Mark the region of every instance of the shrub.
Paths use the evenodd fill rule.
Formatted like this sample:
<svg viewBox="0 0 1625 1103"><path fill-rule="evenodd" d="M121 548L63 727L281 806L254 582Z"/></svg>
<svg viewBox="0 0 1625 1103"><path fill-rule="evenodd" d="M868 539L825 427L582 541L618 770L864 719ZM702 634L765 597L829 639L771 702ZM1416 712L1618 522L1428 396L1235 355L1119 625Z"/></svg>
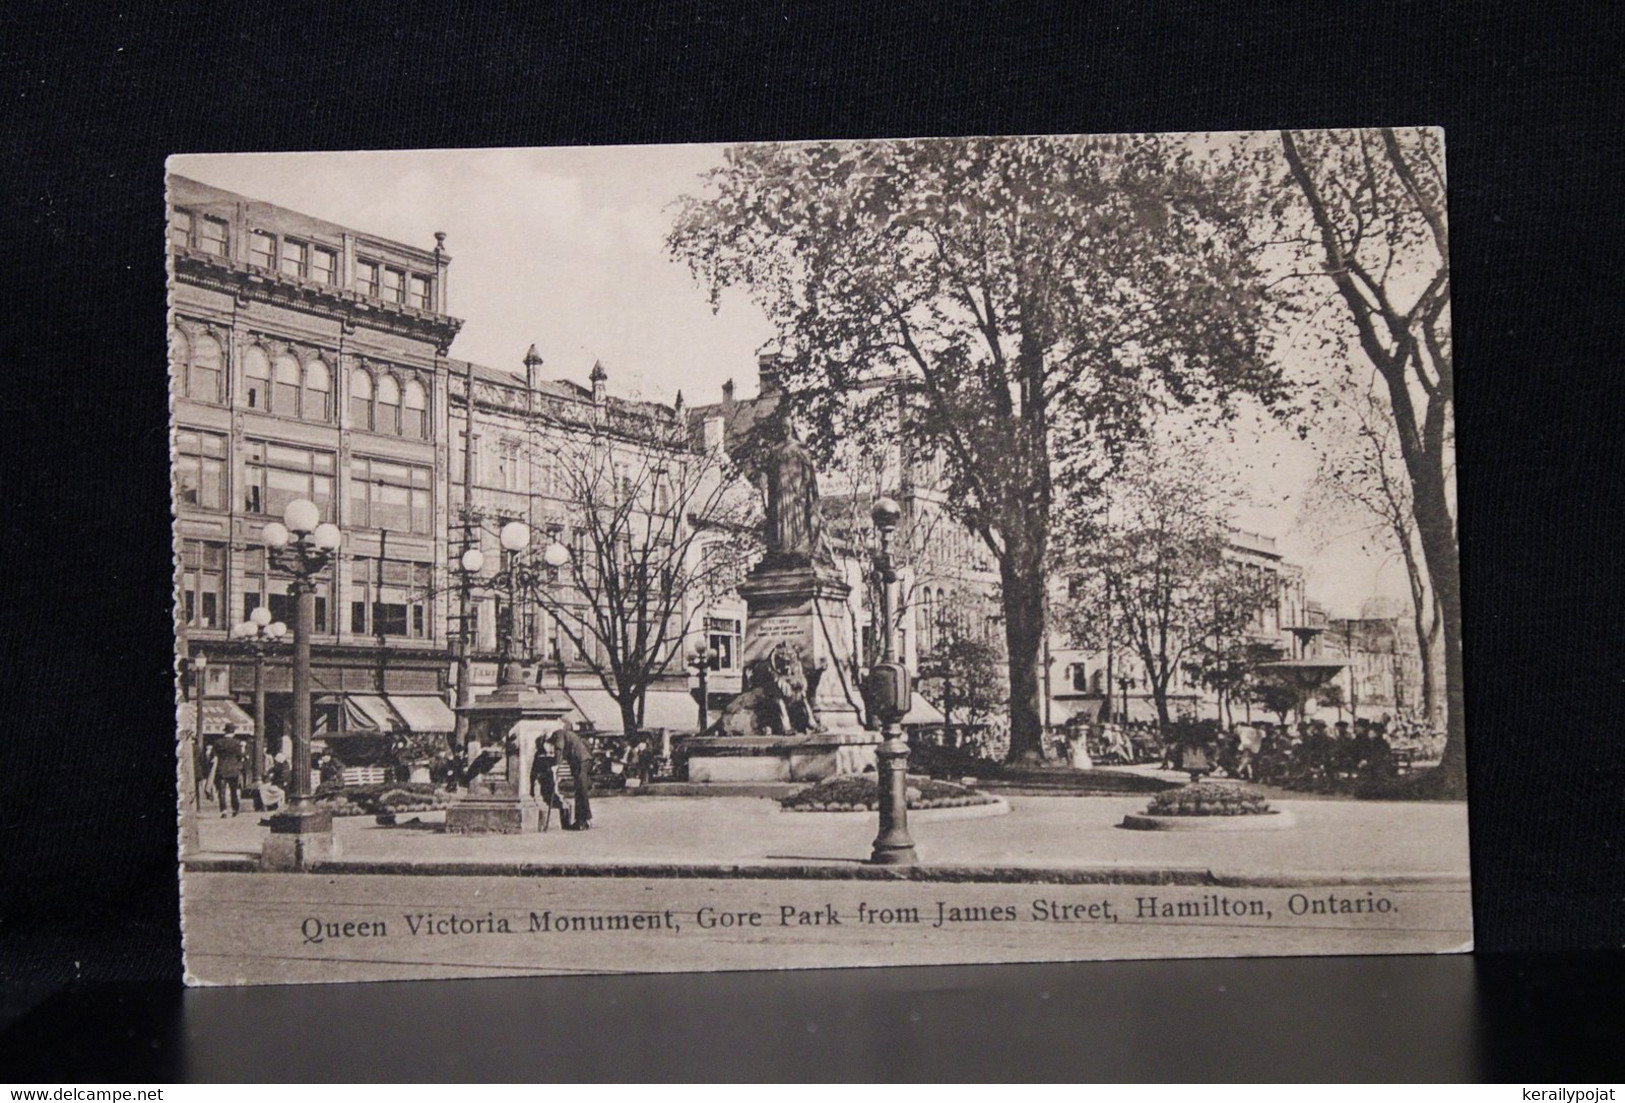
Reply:
<svg viewBox="0 0 1625 1103"><path fill-rule="evenodd" d="M1270 812L1269 803L1254 792L1237 786L1206 783L1198 783L1157 794L1147 807L1147 814L1169 816L1224 816L1265 814Z"/></svg>

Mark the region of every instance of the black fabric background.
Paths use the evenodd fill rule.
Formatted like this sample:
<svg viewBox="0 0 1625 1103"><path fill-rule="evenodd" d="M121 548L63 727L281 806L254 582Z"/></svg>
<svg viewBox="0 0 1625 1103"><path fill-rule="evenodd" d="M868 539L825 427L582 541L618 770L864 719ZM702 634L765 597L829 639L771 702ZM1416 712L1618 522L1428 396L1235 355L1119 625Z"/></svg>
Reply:
<svg viewBox="0 0 1625 1103"><path fill-rule="evenodd" d="M1452 227L1476 921L1481 952L1625 946L1625 789L1618 575L1625 369L1619 307L1622 18L1612 4L1358 4L1329 19L1306 3L1196 5L720 4L685 1L655 7L448 3L426 12L358 5L16 5L0 17L7 287L3 299L0 638L0 1021L67 980L174 979L180 968L174 855L162 208L163 158L168 152L702 141L741 139L1432 124L1446 127Z"/></svg>

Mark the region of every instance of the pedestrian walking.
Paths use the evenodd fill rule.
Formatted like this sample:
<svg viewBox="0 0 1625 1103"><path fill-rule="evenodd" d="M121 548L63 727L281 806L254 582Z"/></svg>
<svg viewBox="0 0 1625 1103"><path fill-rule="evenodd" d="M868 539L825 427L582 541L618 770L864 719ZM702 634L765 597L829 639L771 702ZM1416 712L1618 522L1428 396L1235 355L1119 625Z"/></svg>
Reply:
<svg viewBox="0 0 1625 1103"><path fill-rule="evenodd" d="M562 726L548 737L556 760L568 763L573 777L575 794L573 823L566 825L568 830L586 830L590 828L592 816L590 800L592 753L590 746L580 735Z"/></svg>
<svg viewBox="0 0 1625 1103"><path fill-rule="evenodd" d="M236 816L240 811L240 797L241 781L245 764L245 747L236 735L236 724L227 722L223 736L214 744L211 772L211 782L217 794L221 816Z"/></svg>

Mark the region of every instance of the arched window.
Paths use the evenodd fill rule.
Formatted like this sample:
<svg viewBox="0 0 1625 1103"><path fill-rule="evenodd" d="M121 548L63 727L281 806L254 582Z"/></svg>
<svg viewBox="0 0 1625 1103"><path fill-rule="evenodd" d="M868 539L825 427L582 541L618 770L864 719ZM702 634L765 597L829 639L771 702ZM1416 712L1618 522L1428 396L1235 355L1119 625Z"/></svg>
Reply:
<svg viewBox="0 0 1625 1103"><path fill-rule="evenodd" d="M177 328L172 328L170 332L169 352L171 365L176 377L184 387L185 375L189 359L190 347L185 335Z"/></svg>
<svg viewBox="0 0 1625 1103"><path fill-rule="evenodd" d="M402 434L416 439L428 439L428 422L427 395L421 383L414 379L408 382L403 393Z"/></svg>
<svg viewBox="0 0 1625 1103"><path fill-rule="evenodd" d="M319 356L305 364L304 376L303 417L308 420L329 421L331 416L330 410L331 374L327 365Z"/></svg>
<svg viewBox="0 0 1625 1103"><path fill-rule="evenodd" d="M195 400L216 404L222 402L223 360L222 347L219 341L210 334L204 333L196 338L192 350L188 387L189 396Z"/></svg>
<svg viewBox="0 0 1625 1103"><path fill-rule="evenodd" d="M357 429L370 430L373 424L372 417L373 386L372 377L363 369L357 368L352 372L350 384L350 415L351 427Z"/></svg>
<svg viewBox="0 0 1625 1103"><path fill-rule="evenodd" d="M270 359L265 349L257 344L249 347L244 354L243 371L247 405L250 409L265 410L269 409L270 386Z"/></svg>
<svg viewBox="0 0 1625 1103"><path fill-rule="evenodd" d="M400 430L400 404L401 398L399 384L392 375L384 374L378 378L376 396L376 413L375 428L377 432L399 435Z"/></svg>
<svg viewBox="0 0 1625 1103"><path fill-rule="evenodd" d="M298 360L289 352L281 352L274 358L272 366L272 396L271 411L284 416L298 416L301 384L301 370Z"/></svg>

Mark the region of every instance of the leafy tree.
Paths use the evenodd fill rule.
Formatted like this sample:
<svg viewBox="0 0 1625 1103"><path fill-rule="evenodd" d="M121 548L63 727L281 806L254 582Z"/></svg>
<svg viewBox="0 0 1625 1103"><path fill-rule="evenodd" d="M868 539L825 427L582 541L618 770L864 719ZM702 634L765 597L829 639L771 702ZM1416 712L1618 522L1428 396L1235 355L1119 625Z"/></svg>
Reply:
<svg viewBox="0 0 1625 1103"><path fill-rule="evenodd" d="M738 146L710 176L705 195L684 199L667 244L719 302L729 286L746 287L779 332L784 354L781 385L815 452L826 458L842 438L901 443L914 455L940 455L954 516L988 546L1000 573L1010 680L1011 758L1041 756L1040 660L1045 621L1048 536L1057 489L1089 499L1156 410L1174 404L1228 413L1239 394L1278 399L1283 385L1268 356L1269 311L1253 233L1260 224L1254 165L1201 140L1140 136L938 140Z"/></svg>
<svg viewBox="0 0 1625 1103"><path fill-rule="evenodd" d="M1280 723L1285 724L1291 714L1301 708L1305 699L1305 692L1295 685L1277 681L1260 679L1250 688L1251 700L1256 704L1277 716Z"/></svg>
<svg viewBox="0 0 1625 1103"><path fill-rule="evenodd" d="M1459 568L1452 477L1454 380L1442 135L1436 130L1281 132L1280 139L1290 177L1305 206L1302 246L1319 273L1309 277L1342 304L1361 350L1382 381L1410 488L1412 509L1427 572L1442 612L1447 740L1439 771L1440 791L1465 796L1465 737Z"/></svg>
<svg viewBox="0 0 1625 1103"><path fill-rule="evenodd" d="M996 642L969 630L956 618L945 616L939 621L936 645L921 665L919 689L926 699L943 712L947 732L952 733L956 716L965 724L976 725L985 722L1006 704L1007 692L1004 657Z"/></svg>
<svg viewBox="0 0 1625 1103"><path fill-rule="evenodd" d="M1069 633L1079 646L1099 648L1103 636L1126 647L1140 660L1165 739L1170 724L1169 690L1178 671L1209 667L1217 680L1223 663L1233 661L1263 608L1276 604L1278 583L1273 576L1237 561L1231 553L1230 493L1207 469L1202 451L1188 447L1161 447L1142 450L1123 465L1104 515L1079 526L1088 529L1081 539L1066 539L1059 559L1072 581Z"/></svg>

